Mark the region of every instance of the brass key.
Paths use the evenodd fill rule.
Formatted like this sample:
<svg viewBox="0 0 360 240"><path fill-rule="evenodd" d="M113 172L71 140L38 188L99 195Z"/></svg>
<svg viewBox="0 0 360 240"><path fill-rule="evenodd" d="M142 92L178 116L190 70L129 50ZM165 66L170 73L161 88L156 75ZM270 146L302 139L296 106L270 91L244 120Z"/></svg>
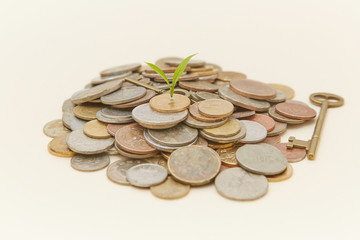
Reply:
<svg viewBox="0 0 360 240"><path fill-rule="evenodd" d="M144 83L140 82L137 80L129 78L125 78L125 80L139 86L141 86L154 91L159 94L161 94L165 92L165 90L154 87Z"/></svg>
<svg viewBox="0 0 360 240"><path fill-rule="evenodd" d="M337 95L329 93L320 92L311 94L310 99L312 103L321 107L320 113L316 123L315 129L311 140L307 141L298 140L294 137L290 137L286 148L300 147L298 148L306 148L308 151L307 156L309 160L315 159L315 154L320 137L321 132L322 128L325 118L328 107L341 107L344 103L344 99Z"/></svg>

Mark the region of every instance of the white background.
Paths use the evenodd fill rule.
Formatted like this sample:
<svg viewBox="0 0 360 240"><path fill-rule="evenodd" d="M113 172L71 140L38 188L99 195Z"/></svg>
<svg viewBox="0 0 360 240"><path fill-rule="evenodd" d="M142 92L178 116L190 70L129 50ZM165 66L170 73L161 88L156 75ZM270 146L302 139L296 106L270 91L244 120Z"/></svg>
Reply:
<svg viewBox="0 0 360 240"><path fill-rule="evenodd" d="M0 218L0 239L225 239L359 239L360 207L359 180L360 160L358 153L359 141L360 21L360 1L313 1L209 1L120 1L2 1L0 5L0 69L2 109L1 113ZM168 201L157 199L149 191L114 184L107 179L105 170L92 173L84 173L73 170L69 164L69 159L56 158L45 150L50 139L42 134L42 127L47 121L60 118L62 102L105 68L126 63L150 61L166 56L184 57L197 52L196 58L219 64L225 69L243 72L253 79L289 85L296 90L296 99L309 103L308 98L311 93L321 91L333 92L344 97L346 102L342 108L329 109L316 160L293 163L294 175L288 181L270 184L268 194L260 200L248 202L230 201L218 195L213 185L192 189L188 196L180 200ZM311 137L315 121L289 130L281 137L284 142L291 134L304 140Z"/></svg>

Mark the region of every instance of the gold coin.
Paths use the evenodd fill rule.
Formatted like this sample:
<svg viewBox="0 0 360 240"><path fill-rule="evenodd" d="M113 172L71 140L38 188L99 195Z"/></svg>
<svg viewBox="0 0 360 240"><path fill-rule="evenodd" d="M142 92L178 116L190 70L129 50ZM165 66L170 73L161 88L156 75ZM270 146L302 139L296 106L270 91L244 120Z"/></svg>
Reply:
<svg viewBox="0 0 360 240"><path fill-rule="evenodd" d="M190 103L190 99L184 95L176 94L173 95L173 99L170 98L170 94L161 94L163 95L156 96L151 99L149 103L151 108L156 111L161 112L169 113L180 112L185 110L189 107Z"/></svg>
<svg viewBox="0 0 360 240"><path fill-rule="evenodd" d="M75 153L69 149L67 144L66 143L66 139L68 135L69 134L66 134L56 137L49 143L48 148L49 153L50 153L56 156L65 157L71 157L75 155Z"/></svg>
<svg viewBox="0 0 360 240"><path fill-rule="evenodd" d="M221 99L210 99L199 102L199 113L207 117L218 117L218 118L231 116L230 115L234 112L234 107L232 103L228 101Z"/></svg>
<svg viewBox="0 0 360 240"><path fill-rule="evenodd" d="M241 126L238 120L230 118L225 124L219 127L208 129L203 129L204 132L209 135L216 137L230 137L235 135L240 132L241 128Z"/></svg>
<svg viewBox="0 0 360 240"><path fill-rule="evenodd" d="M235 143L234 142L228 143L218 143L210 141L208 141L208 147L212 148L213 149L224 149L229 148L233 146L234 146Z"/></svg>
<svg viewBox="0 0 360 240"><path fill-rule="evenodd" d="M106 138L110 138L111 136L107 129L107 124L101 122L97 120L94 120L87 122L84 126L83 130L85 135L86 135L91 138L95 138L99 139Z"/></svg>
<svg viewBox="0 0 360 240"><path fill-rule="evenodd" d="M54 151L50 148L50 142L47 147L48 152L52 155L57 157L70 158L74 156L74 154L66 154L58 153Z"/></svg>
<svg viewBox="0 0 360 240"><path fill-rule="evenodd" d="M175 181L172 177L169 176L166 181L162 183L155 186L150 186L150 190L154 196L164 199L177 199L185 196L189 193L190 189L190 185L186 185Z"/></svg>
<svg viewBox="0 0 360 240"><path fill-rule="evenodd" d="M203 67L201 68L192 68L190 69L190 73L205 72L215 70L211 67Z"/></svg>
<svg viewBox="0 0 360 240"><path fill-rule="evenodd" d="M285 85L279 84L272 83L268 84L271 85L274 89L282 91L286 96L286 99L289 100L294 98L295 92L293 89Z"/></svg>
<svg viewBox="0 0 360 240"><path fill-rule="evenodd" d="M45 135L53 138L59 136L63 135L70 132L70 130L66 128L63 124L63 121L60 119L56 120L54 120L50 122L49 122L44 126L43 131Z"/></svg>
<svg viewBox="0 0 360 240"><path fill-rule="evenodd" d="M293 168L289 162L285 171L279 174L271 176L266 176L266 178L267 178L269 182L278 182L286 180L290 178L293 174Z"/></svg>
<svg viewBox="0 0 360 240"><path fill-rule="evenodd" d="M236 152L239 147L230 147L232 148L219 149L216 151L219 155L222 163L226 165L235 166L239 166L236 157Z"/></svg>
<svg viewBox="0 0 360 240"><path fill-rule="evenodd" d="M225 71L221 71L223 72L219 72L218 75L217 79L223 81L229 82L233 80L234 79L245 79L248 77L244 74L239 72Z"/></svg>
<svg viewBox="0 0 360 240"><path fill-rule="evenodd" d="M199 75L200 76L207 76L214 75L218 73L218 71L211 70L209 71L204 71L196 72L195 74Z"/></svg>
<svg viewBox="0 0 360 240"><path fill-rule="evenodd" d="M100 104L83 104L76 106L73 110L73 112L75 116L81 119L88 120L92 120L96 119L96 113L104 107L106 107Z"/></svg>
<svg viewBox="0 0 360 240"><path fill-rule="evenodd" d="M208 144L207 140L201 137L198 137L197 141L193 144L196 145L208 146Z"/></svg>
<svg viewBox="0 0 360 240"><path fill-rule="evenodd" d="M171 154L170 152L160 152L162 156L163 157L167 160L168 160Z"/></svg>

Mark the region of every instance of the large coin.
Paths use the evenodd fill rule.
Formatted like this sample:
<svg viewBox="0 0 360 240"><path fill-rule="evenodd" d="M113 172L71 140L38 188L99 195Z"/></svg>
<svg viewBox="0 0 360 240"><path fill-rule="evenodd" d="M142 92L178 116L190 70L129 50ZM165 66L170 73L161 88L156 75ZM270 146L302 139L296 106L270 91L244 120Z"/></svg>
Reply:
<svg viewBox="0 0 360 240"><path fill-rule="evenodd" d="M129 159L125 160L119 160L115 162L111 163L107 169L107 176L111 181L115 183L129 185L129 183L126 178L126 173L128 169L132 167L140 164L147 163L145 160L138 160Z"/></svg>
<svg viewBox="0 0 360 240"><path fill-rule="evenodd" d="M284 156L280 150L273 146L265 143L260 143L258 144L247 144L239 148L236 153L236 158L238 161L240 166L249 171L258 174L269 175L273 175L278 174L282 172L286 169L288 161Z"/></svg>
<svg viewBox="0 0 360 240"><path fill-rule="evenodd" d="M244 124L246 129L246 135L244 138L240 139L239 138L239 142L244 143L257 143L262 141L266 138L267 134L267 131L264 126L256 122L247 120L240 120L240 122Z"/></svg>
<svg viewBox="0 0 360 240"><path fill-rule="evenodd" d="M213 128L208 129L208 128L203 129L204 133L216 137L230 137L235 135L240 132L241 128L241 125L239 121L235 119L229 119L225 124L219 127Z"/></svg>
<svg viewBox="0 0 360 240"><path fill-rule="evenodd" d="M138 106L144 103L148 103L147 102L156 95L155 91L147 89L146 92L146 94L141 98L137 99L137 100L126 103L114 105L112 105L112 107L117 108L121 108L121 109L125 108L129 108Z"/></svg>
<svg viewBox="0 0 360 240"><path fill-rule="evenodd" d="M70 132L70 130L65 127L64 128L63 121L60 119L56 120L54 120L50 122L49 122L44 126L43 131L45 135L53 138L59 136L66 134Z"/></svg>
<svg viewBox="0 0 360 240"><path fill-rule="evenodd" d="M201 114L207 117L213 117L217 118L226 117L230 116L233 112L234 111L234 107L232 103L226 100L220 99L210 99L199 102L198 108L200 113Z"/></svg>
<svg viewBox="0 0 360 240"><path fill-rule="evenodd" d="M228 120L227 118L221 121L215 122L205 122L194 119L191 115L188 115L187 119L183 122L187 125L191 127L198 128L198 129L202 129L207 128L205 129L215 128L219 127L225 124Z"/></svg>
<svg viewBox="0 0 360 240"><path fill-rule="evenodd" d="M244 74L239 72L226 71L222 71L218 73L218 75L217 79L220 79L218 80L229 82L235 79L245 79L248 77Z"/></svg>
<svg viewBox="0 0 360 240"><path fill-rule="evenodd" d="M221 163L220 157L215 151L208 147L202 146L195 145L183 147L174 151L170 156L168 163L168 167L170 172L173 177L182 182L187 184L194 185L201 185L205 184L209 182L216 176L220 169Z"/></svg>
<svg viewBox="0 0 360 240"><path fill-rule="evenodd" d="M126 175L127 181L132 185L139 187L151 187L151 186L159 184L166 180L166 179L168 175L167 170L163 167L159 165L155 164L142 164L134 166L127 170Z"/></svg>
<svg viewBox="0 0 360 240"><path fill-rule="evenodd" d="M173 98L170 97L170 94L164 93L166 94L159 95L152 98L149 103L151 108L154 110L159 112L170 113L180 112L185 110L189 107L190 103L190 99L188 97L178 94L173 94Z"/></svg>
<svg viewBox="0 0 360 240"><path fill-rule="evenodd" d="M277 106L273 106L269 108L268 112L271 117L277 121L289 124L299 124L304 123L304 120L292 119L279 114L279 113L276 112L275 107Z"/></svg>
<svg viewBox="0 0 360 240"><path fill-rule="evenodd" d="M259 198L264 195L267 191L268 187L268 182L265 176L250 173L240 168L236 167L234 168L230 168L223 171L216 177L215 182L215 187L219 194L227 198L235 200L254 200Z"/></svg>
<svg viewBox="0 0 360 240"><path fill-rule="evenodd" d="M164 182L158 185L154 186L151 187L150 190L154 196L164 199L177 199L185 196L189 193L190 189L190 185L186 185L178 182L173 179L173 178L169 176Z"/></svg>
<svg viewBox="0 0 360 240"><path fill-rule="evenodd" d="M146 95L146 89L143 87L133 86L129 86L131 87L123 87L118 90L107 95L103 96L100 98L102 102L102 103L110 105L121 104L131 102L141 98Z"/></svg>
<svg viewBox="0 0 360 240"><path fill-rule="evenodd" d="M246 97L263 100L271 99L275 97L276 97L276 90L269 85L258 81L246 79L235 79L230 82L230 86L233 91L237 93Z"/></svg>
<svg viewBox="0 0 360 240"><path fill-rule="evenodd" d="M312 119L316 117L316 111L308 106L301 104L285 102L286 103L280 103L275 106L275 108L276 112L280 114L289 118L301 120L308 120Z"/></svg>
<svg viewBox="0 0 360 240"><path fill-rule="evenodd" d="M111 136L107 129L107 124L101 122L97 120L93 120L91 121L86 123L83 128L84 134L91 138L95 138L99 139L106 138L110 138Z"/></svg>
<svg viewBox="0 0 360 240"><path fill-rule="evenodd" d="M130 64L118 66L107 69L100 72L101 77L103 77L117 75L127 72L131 71L135 71L141 67L141 64L135 63L134 64Z"/></svg>
<svg viewBox="0 0 360 240"><path fill-rule="evenodd" d="M197 80L198 81L181 81L179 82L179 86L185 89L189 90L198 91L213 92L217 92L218 88L218 86L211 83L209 83L205 81L201 81Z"/></svg>
<svg viewBox="0 0 360 240"><path fill-rule="evenodd" d="M85 155L77 154L71 158L71 167L72 167L77 170L82 171L95 171L100 170L104 168L109 165L110 161L110 159L108 155L104 153L100 154L92 155Z"/></svg>

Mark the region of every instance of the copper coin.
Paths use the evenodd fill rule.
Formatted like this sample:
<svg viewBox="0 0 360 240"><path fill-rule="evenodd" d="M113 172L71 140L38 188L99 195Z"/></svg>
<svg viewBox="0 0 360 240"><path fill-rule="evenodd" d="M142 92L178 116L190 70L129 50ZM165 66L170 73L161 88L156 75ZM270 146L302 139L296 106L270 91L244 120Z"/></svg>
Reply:
<svg viewBox="0 0 360 240"><path fill-rule="evenodd" d="M265 138L262 142L263 143L271 144L280 143L281 139L282 138L278 135L276 136L269 137L269 136Z"/></svg>
<svg viewBox="0 0 360 240"><path fill-rule="evenodd" d="M285 171L279 174L271 176L266 176L267 180L270 182L278 182L286 180L290 178L293 174L293 167L288 162L286 170Z"/></svg>
<svg viewBox="0 0 360 240"><path fill-rule="evenodd" d="M187 125L194 128L202 129L207 128L207 129L219 127L225 124L228 120L229 119L222 120L224 121L212 122L205 122L194 119L191 115L188 115L187 119L183 122Z"/></svg>
<svg viewBox="0 0 360 240"><path fill-rule="evenodd" d="M272 131L275 127L275 122L271 117L261 114L254 114L254 115L250 117L244 118L244 120L248 120L257 122L264 126L268 132Z"/></svg>
<svg viewBox="0 0 360 240"><path fill-rule="evenodd" d="M219 149L215 151L219 154L222 164L234 166L239 166L236 158L235 154L238 148L239 147L230 147L232 148Z"/></svg>
<svg viewBox="0 0 360 240"><path fill-rule="evenodd" d="M135 123L134 124L130 124L118 130L115 136L115 139L118 146L126 151L137 154L148 154L156 152L157 150L149 145L146 141L144 137L144 130L139 124Z"/></svg>
<svg viewBox="0 0 360 240"><path fill-rule="evenodd" d="M213 117L217 118L226 117L230 116L233 112L234 111L234 107L232 103L228 101L221 99L210 99L199 102L198 108L200 113L201 114L207 117Z"/></svg>
<svg viewBox="0 0 360 240"><path fill-rule="evenodd" d="M226 117L214 118L216 117L207 117L203 115L199 112L199 103L195 103L191 105L190 104L189 111L193 118L195 118L197 120L205 122L217 122L222 121L226 119Z"/></svg>
<svg viewBox="0 0 360 240"><path fill-rule="evenodd" d="M88 122L87 122L84 126L83 130L85 135L86 135L91 138L95 138L99 139L106 138L110 138L111 136L109 132L107 130L107 124L101 122L97 120L93 120Z"/></svg>
<svg viewBox="0 0 360 240"><path fill-rule="evenodd" d="M107 131L113 136L115 136L116 132L121 128L127 125L128 124L107 124Z"/></svg>
<svg viewBox="0 0 360 240"><path fill-rule="evenodd" d="M174 151L170 156L168 163L168 167L171 175L179 181L187 184L194 185L203 185L208 183L213 180L220 170L221 162L219 155L215 151L208 147L196 145L183 147Z"/></svg>
<svg viewBox="0 0 360 240"><path fill-rule="evenodd" d="M275 97L276 97L276 90L269 85L258 81L246 79L234 79L230 82L230 86L233 91L237 93L246 97L263 100L271 99Z"/></svg>
<svg viewBox="0 0 360 240"><path fill-rule="evenodd" d="M209 71L201 71L194 73L197 74L199 76L208 76L218 74L218 71L211 70Z"/></svg>
<svg viewBox="0 0 360 240"><path fill-rule="evenodd" d="M155 91L147 89L146 92L146 94L141 98L137 100L130 102L122 104L112 105L112 107L117 108L121 108L121 109L125 108L129 108L138 106L144 103L147 103L152 98L156 95Z"/></svg>
<svg viewBox="0 0 360 240"><path fill-rule="evenodd" d="M251 111L245 110L243 111L238 111L233 113L230 117L240 119L252 116L255 114L255 111Z"/></svg>
<svg viewBox="0 0 360 240"><path fill-rule="evenodd" d="M309 107L302 104L290 103L288 103L284 102L286 103L281 103L277 104L275 108L276 112L284 116L294 119L305 120L309 120L315 118L317 114L315 110Z"/></svg>
<svg viewBox="0 0 360 240"><path fill-rule="evenodd" d="M214 81L216 80L218 75L216 74L213 75L204 76L200 76L198 79L198 81L206 81L210 83L216 82Z"/></svg>
<svg viewBox="0 0 360 240"><path fill-rule="evenodd" d="M63 134L65 135L58 136L54 138L50 142L48 146L49 150L50 153L56 156L65 157L71 157L75 155L76 154L72 151L70 149L66 143L66 139L68 135L69 134Z"/></svg>
<svg viewBox="0 0 360 240"><path fill-rule="evenodd" d="M73 110L74 115L79 118L81 119L88 120L92 120L96 119L96 113L100 110L105 107L105 105L92 103L87 103L80 105L76 106Z"/></svg>
<svg viewBox="0 0 360 240"><path fill-rule="evenodd" d="M234 119L229 119L226 123L221 126L214 128L209 128L211 129L205 128L203 130L204 132L209 135L216 137L230 137L235 135L240 132L241 128L241 125L238 120Z"/></svg>
<svg viewBox="0 0 360 240"><path fill-rule="evenodd" d="M64 128L63 121L60 119L56 120L54 120L50 122L49 122L44 126L43 131L45 135L53 138L59 136L66 134L70 132L70 130L65 127Z"/></svg>
<svg viewBox="0 0 360 240"><path fill-rule="evenodd" d="M287 100L294 98L295 92L293 89L285 85L272 83L268 85L272 86L275 89L282 91L285 95Z"/></svg>
<svg viewBox="0 0 360 240"><path fill-rule="evenodd" d="M235 79L245 79L248 77L244 74L239 72L227 71L222 71L218 73L218 77L217 77L219 80L229 82Z"/></svg>
<svg viewBox="0 0 360 240"><path fill-rule="evenodd" d="M159 153L157 152L156 152L148 154L137 154L128 152L122 149L115 144L114 146L117 152L122 156L127 158L136 159L147 159L151 157L153 157Z"/></svg>
<svg viewBox="0 0 360 240"><path fill-rule="evenodd" d="M290 164L291 163L298 162L302 160L306 157L306 150L302 148L295 148L289 149L286 147L287 143L274 143L276 144L271 144L280 150L286 158Z"/></svg>
<svg viewBox="0 0 360 240"><path fill-rule="evenodd" d="M179 84L180 87L189 90L198 91L213 92L217 92L218 88L218 86L214 85L214 84L203 81L180 81Z"/></svg>
<svg viewBox="0 0 360 240"><path fill-rule="evenodd" d="M73 152L64 153L60 153L53 151L50 147L50 142L47 147L48 152L52 155L57 157L68 158L73 156L76 154Z"/></svg>
<svg viewBox="0 0 360 240"><path fill-rule="evenodd" d="M124 72L135 71L141 67L141 64L135 63L133 64L128 64L114 67L104 70L100 72L101 77L117 75L124 73Z"/></svg>
<svg viewBox="0 0 360 240"><path fill-rule="evenodd" d="M174 73L176 69L176 67L162 67L161 70L165 73ZM149 73L156 73L153 69L149 68L146 68L144 71L144 72ZM184 71L184 72L188 72L192 70L191 69L189 66L187 66Z"/></svg>
<svg viewBox="0 0 360 240"><path fill-rule="evenodd" d="M149 103L151 108L154 110L159 112L170 113L180 112L185 110L189 107L190 103L190 99L187 97L183 95L177 94L173 94L173 98L170 97L170 94L161 94L163 95L159 95L152 98Z"/></svg>
<svg viewBox="0 0 360 240"><path fill-rule="evenodd" d="M184 74L177 80L182 81L191 81L196 80L200 77L199 76L198 74ZM159 82L165 82L165 80L160 76L154 78L154 81ZM172 82L173 78L173 76L170 76L166 78L169 80L167 81Z"/></svg>
<svg viewBox="0 0 360 240"><path fill-rule="evenodd" d="M274 136L279 135L283 133L287 130L287 124L285 123L280 122L276 121L275 122L275 127L272 131L268 132L267 136Z"/></svg>
<svg viewBox="0 0 360 240"><path fill-rule="evenodd" d="M281 115L276 112L275 107L277 106L273 106L271 107L270 107L268 112L271 117L277 121L289 124L299 124L304 123L304 120L301 120L289 118Z"/></svg>

